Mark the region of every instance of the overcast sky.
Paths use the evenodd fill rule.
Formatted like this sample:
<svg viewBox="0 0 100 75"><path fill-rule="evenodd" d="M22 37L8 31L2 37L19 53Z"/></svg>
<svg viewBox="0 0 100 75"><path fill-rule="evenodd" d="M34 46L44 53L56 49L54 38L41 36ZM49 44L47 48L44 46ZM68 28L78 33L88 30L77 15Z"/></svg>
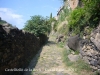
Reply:
<svg viewBox="0 0 100 75"><path fill-rule="evenodd" d="M45 17L47 16L51 16L50 15L51 12L53 16L56 16L57 12L60 7L61 5L62 7L62 3L61 0L0 0L0 17L4 20L5 20L10 23L19 28L20 29L22 29L24 26L26 21L30 19L30 16L39 15L41 15Z"/></svg>

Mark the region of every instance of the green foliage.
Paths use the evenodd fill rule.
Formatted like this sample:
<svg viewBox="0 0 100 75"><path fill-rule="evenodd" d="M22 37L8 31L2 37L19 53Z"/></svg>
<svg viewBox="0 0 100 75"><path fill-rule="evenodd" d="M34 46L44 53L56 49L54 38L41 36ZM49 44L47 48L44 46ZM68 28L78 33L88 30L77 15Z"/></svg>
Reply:
<svg viewBox="0 0 100 75"><path fill-rule="evenodd" d="M0 19L0 24L8 23L6 21Z"/></svg>
<svg viewBox="0 0 100 75"><path fill-rule="evenodd" d="M60 14L57 22L57 26L56 27L58 32L62 34L67 34L69 30L67 29L69 29L66 21L66 24L63 24L63 21L64 23L69 15L70 11L67 7L64 7L64 8ZM62 25L62 26L61 27L61 25Z"/></svg>
<svg viewBox="0 0 100 75"><path fill-rule="evenodd" d="M0 18L0 23L1 25L5 23L7 23L6 21L1 19L1 16ZM13 27L11 23L10 25L8 22L9 25L9 26Z"/></svg>
<svg viewBox="0 0 100 75"><path fill-rule="evenodd" d="M52 21L54 22L53 30L56 31L57 31L57 29L58 21L56 20Z"/></svg>
<svg viewBox="0 0 100 75"><path fill-rule="evenodd" d="M62 0L64 2L68 0Z"/></svg>
<svg viewBox="0 0 100 75"><path fill-rule="evenodd" d="M50 19L52 19L52 12L50 15Z"/></svg>
<svg viewBox="0 0 100 75"><path fill-rule="evenodd" d="M84 32L84 28L87 26L91 27L90 28L90 29L96 27L97 26L100 19L99 16L100 18L100 12L99 14L100 10L99 7L100 9L100 0L82 0L82 4L85 6L77 8L71 12L69 17L68 20L69 26L69 30L72 31L77 34L78 33L82 32L83 30Z"/></svg>
<svg viewBox="0 0 100 75"><path fill-rule="evenodd" d="M68 18L69 29L73 29L75 31L73 32L78 32L79 34L80 30L82 30L84 25L84 21L82 20L84 16L84 12L85 13L83 9L82 8L78 8L76 9L70 13L69 20Z"/></svg>
<svg viewBox="0 0 100 75"><path fill-rule="evenodd" d="M64 43L63 42L59 42L58 45L59 47L63 48L64 47Z"/></svg>
<svg viewBox="0 0 100 75"><path fill-rule="evenodd" d="M59 28L58 31L60 34L64 34L64 35L68 34L68 28L67 24L63 24L65 25L61 25L63 26Z"/></svg>
<svg viewBox="0 0 100 75"><path fill-rule="evenodd" d="M34 15L36 16L31 16L31 19L26 22L24 29L25 30L35 34L37 36L39 36L41 34L46 34L50 32L51 28L51 24L48 18L45 18L39 15Z"/></svg>
<svg viewBox="0 0 100 75"><path fill-rule="evenodd" d="M89 65L90 64L85 63L82 59L78 58L80 59L75 62L71 62L68 57L69 54L71 54L72 50L68 50L64 49L63 52L63 62L67 65L65 66L73 68L75 72L76 72L80 75L82 75L80 73L87 70L89 73L91 70L91 69ZM77 52L76 54L78 54Z"/></svg>
<svg viewBox="0 0 100 75"><path fill-rule="evenodd" d="M66 17L68 16L70 12L68 8L66 7L65 7L60 14L58 21L60 22L65 21Z"/></svg>

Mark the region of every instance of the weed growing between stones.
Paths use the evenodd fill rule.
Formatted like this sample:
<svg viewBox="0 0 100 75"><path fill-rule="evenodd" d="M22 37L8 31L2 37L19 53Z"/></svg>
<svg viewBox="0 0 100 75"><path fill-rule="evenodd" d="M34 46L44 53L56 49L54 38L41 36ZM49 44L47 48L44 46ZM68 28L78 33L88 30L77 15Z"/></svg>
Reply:
<svg viewBox="0 0 100 75"><path fill-rule="evenodd" d="M62 53L63 57L62 55L63 61L65 63L66 67L73 68L74 69L73 72L74 70L77 74L81 75L85 75L83 74L88 75L93 75L91 71L92 71L92 70L88 64L86 63L80 58L75 62L70 61L68 57L68 55L72 53L72 50L68 50L64 49L63 51L63 55ZM77 52L74 52L75 55L79 54L78 50Z"/></svg>

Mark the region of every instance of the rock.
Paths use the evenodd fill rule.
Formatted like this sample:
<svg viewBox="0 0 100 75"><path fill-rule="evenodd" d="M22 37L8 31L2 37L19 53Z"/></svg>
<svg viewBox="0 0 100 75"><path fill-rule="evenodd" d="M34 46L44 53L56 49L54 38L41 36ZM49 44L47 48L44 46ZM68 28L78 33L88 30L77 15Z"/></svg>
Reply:
<svg viewBox="0 0 100 75"><path fill-rule="evenodd" d="M96 39L99 43L100 41L100 33L97 33L95 37L95 41Z"/></svg>
<svg viewBox="0 0 100 75"><path fill-rule="evenodd" d="M85 56L84 58L83 56L83 60L87 63L90 64L88 59L89 58Z"/></svg>
<svg viewBox="0 0 100 75"><path fill-rule="evenodd" d="M88 56L92 56L91 52L87 51L86 54Z"/></svg>
<svg viewBox="0 0 100 75"><path fill-rule="evenodd" d="M64 39L64 35L59 35L58 37L57 35L56 41L59 42L63 41L64 43L63 37Z"/></svg>
<svg viewBox="0 0 100 75"><path fill-rule="evenodd" d="M97 67L93 66L92 65L93 71L96 71L97 69Z"/></svg>
<svg viewBox="0 0 100 75"><path fill-rule="evenodd" d="M97 60L93 59L95 60L91 60L90 63L91 65L96 66L97 66Z"/></svg>
<svg viewBox="0 0 100 75"><path fill-rule="evenodd" d="M69 49L69 48L66 44L65 47L68 51Z"/></svg>
<svg viewBox="0 0 100 75"><path fill-rule="evenodd" d="M97 64L100 65L100 59L98 59Z"/></svg>
<svg viewBox="0 0 100 75"><path fill-rule="evenodd" d="M76 51L76 50L80 50L80 43L81 37L80 39L79 35L75 35L77 36L71 37L68 39L68 47L73 50Z"/></svg>
<svg viewBox="0 0 100 75"><path fill-rule="evenodd" d="M91 57L87 57L90 62L93 58Z"/></svg>
<svg viewBox="0 0 100 75"><path fill-rule="evenodd" d="M100 69L100 65L97 65L97 68Z"/></svg>
<svg viewBox="0 0 100 75"><path fill-rule="evenodd" d="M85 45L89 44L89 40L87 39L82 39L81 42L82 47L84 45Z"/></svg>
<svg viewBox="0 0 100 75"><path fill-rule="evenodd" d="M91 34L91 39L90 37L91 40L97 48L99 51L100 49L100 24L97 28L97 29L94 30Z"/></svg>
<svg viewBox="0 0 100 75"><path fill-rule="evenodd" d="M99 42L93 38L91 38L91 40L97 48L99 51L100 49L100 42Z"/></svg>
<svg viewBox="0 0 100 75"><path fill-rule="evenodd" d="M68 55L69 60L73 62L75 62L79 59L79 55L75 55L72 54Z"/></svg>
<svg viewBox="0 0 100 75"><path fill-rule="evenodd" d="M8 23L5 23L1 25L4 27L8 27L12 26Z"/></svg>
<svg viewBox="0 0 100 75"><path fill-rule="evenodd" d="M88 48L90 51L91 47L92 46L87 46L87 50Z"/></svg>
<svg viewBox="0 0 100 75"><path fill-rule="evenodd" d="M80 54L83 56L86 56L86 53L82 50L80 50Z"/></svg>

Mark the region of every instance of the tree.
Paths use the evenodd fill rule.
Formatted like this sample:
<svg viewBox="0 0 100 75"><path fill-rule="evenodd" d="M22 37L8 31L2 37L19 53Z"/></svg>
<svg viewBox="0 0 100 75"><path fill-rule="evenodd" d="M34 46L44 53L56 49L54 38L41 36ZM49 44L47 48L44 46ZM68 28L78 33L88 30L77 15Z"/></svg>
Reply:
<svg viewBox="0 0 100 75"><path fill-rule="evenodd" d="M50 19L52 19L52 12L50 15Z"/></svg>
<svg viewBox="0 0 100 75"><path fill-rule="evenodd" d="M37 36L41 35L42 34L48 34L50 32L51 26L49 21L48 18L45 18L39 15L34 15L36 16L31 16L31 19L26 22L24 29L25 30L33 33Z"/></svg>
<svg viewBox="0 0 100 75"><path fill-rule="evenodd" d="M0 16L0 20L1 22L1 18Z"/></svg>

